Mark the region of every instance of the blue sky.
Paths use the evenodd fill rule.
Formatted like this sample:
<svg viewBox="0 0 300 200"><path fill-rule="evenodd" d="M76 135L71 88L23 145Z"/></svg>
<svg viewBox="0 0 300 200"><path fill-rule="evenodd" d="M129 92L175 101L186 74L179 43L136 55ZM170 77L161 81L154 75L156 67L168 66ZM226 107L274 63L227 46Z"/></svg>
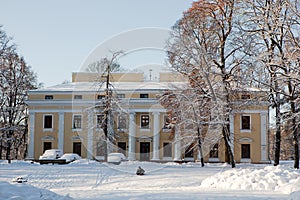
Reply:
<svg viewBox="0 0 300 200"><path fill-rule="evenodd" d="M49 86L61 83L66 80L70 80L72 71L79 71L88 56L94 51L96 47L119 35L129 31L151 27L165 30L170 29L173 24L182 16L182 12L186 10L191 6L192 0L100 0L51 0L46 1L32 0L21 1L15 0L0 0L1 9L0 16L0 23L9 36L13 36L13 40L18 46L18 50L25 58L28 64L32 66L33 70L38 74L39 82L43 82L45 86ZM147 56L137 53L127 57L124 61L124 65L142 65L143 60L148 60L144 63L159 63L163 62L161 50L159 53L152 51L151 56ZM132 39L125 41L123 42L132 43ZM102 54L99 58L107 55ZM111 49L114 50L124 50L122 49ZM105 44L109 47L110 43Z"/></svg>

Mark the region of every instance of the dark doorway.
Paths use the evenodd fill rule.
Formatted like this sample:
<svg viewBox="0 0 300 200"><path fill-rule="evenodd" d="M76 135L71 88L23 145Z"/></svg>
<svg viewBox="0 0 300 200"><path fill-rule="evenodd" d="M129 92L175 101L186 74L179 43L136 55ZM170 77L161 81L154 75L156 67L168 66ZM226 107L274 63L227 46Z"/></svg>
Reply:
<svg viewBox="0 0 300 200"><path fill-rule="evenodd" d="M52 149L52 142L44 142L43 145L43 152L44 152L49 149Z"/></svg>
<svg viewBox="0 0 300 200"><path fill-rule="evenodd" d="M118 142L118 152L120 153L124 153L122 154L126 155L126 142Z"/></svg>
<svg viewBox="0 0 300 200"><path fill-rule="evenodd" d="M79 155L80 157L81 155L81 142L73 142L73 153L75 153Z"/></svg>
<svg viewBox="0 0 300 200"><path fill-rule="evenodd" d="M140 145L140 160L143 161L149 161L150 159L150 142L141 142Z"/></svg>

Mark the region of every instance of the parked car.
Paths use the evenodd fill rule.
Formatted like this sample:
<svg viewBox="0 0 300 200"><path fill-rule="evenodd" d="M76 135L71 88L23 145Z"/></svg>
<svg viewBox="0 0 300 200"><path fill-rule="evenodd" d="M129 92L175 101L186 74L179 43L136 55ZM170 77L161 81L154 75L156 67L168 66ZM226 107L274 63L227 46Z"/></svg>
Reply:
<svg viewBox="0 0 300 200"><path fill-rule="evenodd" d="M63 155L63 151L59 149L48 149L50 150L46 150L43 155L42 154L39 158L39 160L54 160L59 158Z"/></svg>
<svg viewBox="0 0 300 200"><path fill-rule="evenodd" d="M124 154L122 153L109 153L108 156L107 161L108 163L119 164L123 161L126 161L127 160Z"/></svg>
<svg viewBox="0 0 300 200"><path fill-rule="evenodd" d="M80 160L81 158L78 154L74 153L65 153L67 154L63 154L59 159L60 160L66 160L66 163L68 163L72 162L76 160Z"/></svg>

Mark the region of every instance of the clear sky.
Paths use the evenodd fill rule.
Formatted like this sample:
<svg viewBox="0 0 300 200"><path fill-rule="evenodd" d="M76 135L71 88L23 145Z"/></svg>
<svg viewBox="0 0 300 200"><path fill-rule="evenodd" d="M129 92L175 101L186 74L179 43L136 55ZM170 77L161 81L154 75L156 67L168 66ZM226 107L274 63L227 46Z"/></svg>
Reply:
<svg viewBox="0 0 300 200"><path fill-rule="evenodd" d="M38 80L48 86L58 84L71 79L71 73L75 71L79 71L86 59L96 47L100 45L122 33L137 29L142 29L146 27L154 27L166 29L170 29L178 19L182 16L182 12L186 10L191 6L192 0L49 0L45 1L35 0L28 0L24 1L16 0L0 0L0 23L8 35L13 37L13 41L17 44L18 50L28 63L38 75ZM152 57L137 55L129 56L127 60L132 60L125 65L140 65L143 63L135 63L137 56L140 60L152 58L154 63L161 62L154 58L156 53L151 52ZM135 41L129 37L128 44ZM99 55L100 58L108 55ZM149 59L146 63L151 63ZM110 43L107 43L109 49Z"/></svg>

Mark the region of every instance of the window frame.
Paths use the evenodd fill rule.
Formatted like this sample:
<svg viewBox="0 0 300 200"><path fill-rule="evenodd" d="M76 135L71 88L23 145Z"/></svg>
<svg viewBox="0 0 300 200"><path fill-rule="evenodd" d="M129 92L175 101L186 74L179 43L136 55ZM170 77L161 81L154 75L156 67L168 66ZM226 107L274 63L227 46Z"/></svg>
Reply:
<svg viewBox="0 0 300 200"><path fill-rule="evenodd" d="M82 100L83 99L83 95L74 95L73 98L75 100Z"/></svg>
<svg viewBox="0 0 300 200"><path fill-rule="evenodd" d="M240 117L240 128L241 132L251 132L251 128L252 124L251 115L247 114L242 114ZM249 117L249 123L248 121L249 125L248 124L249 128L245 127L244 126L243 118L245 117Z"/></svg>
<svg viewBox="0 0 300 200"><path fill-rule="evenodd" d="M83 125L82 121L83 123L83 119L82 114L73 114L72 121L72 129L75 130L82 130ZM80 127L75 126L75 116L79 116L80 118Z"/></svg>
<svg viewBox="0 0 300 200"><path fill-rule="evenodd" d="M43 130L46 131L52 131L53 130L53 126L54 120L53 114L43 114ZM51 127L44 127L49 123L44 123L46 122L46 117L51 117Z"/></svg>
<svg viewBox="0 0 300 200"><path fill-rule="evenodd" d="M96 128L98 129L102 129L102 126L104 118L104 114L96 114ZM100 118L97 116L101 116L102 119L101 122L100 124L98 119Z"/></svg>
<svg viewBox="0 0 300 200"><path fill-rule="evenodd" d="M44 99L45 97L45 100L53 100L54 98L54 96L52 95L45 95Z"/></svg>
<svg viewBox="0 0 300 200"><path fill-rule="evenodd" d="M241 160L250 160L251 158L251 144L241 144ZM247 146L247 152L244 152L244 151Z"/></svg>
<svg viewBox="0 0 300 200"><path fill-rule="evenodd" d="M128 119L127 115L123 114L119 114L121 115L118 115L118 119L117 124L118 122L117 126L119 130L124 130L128 129ZM120 124L124 124L122 123L121 122L121 117L124 122L125 120L125 127L120 127Z"/></svg>
<svg viewBox="0 0 300 200"><path fill-rule="evenodd" d="M141 114L140 117L140 128L143 129L150 129L150 115L148 114ZM146 126L142 124L144 123L143 120L147 120L148 122ZM141 119L144 117L146 117L146 115L148 119Z"/></svg>

